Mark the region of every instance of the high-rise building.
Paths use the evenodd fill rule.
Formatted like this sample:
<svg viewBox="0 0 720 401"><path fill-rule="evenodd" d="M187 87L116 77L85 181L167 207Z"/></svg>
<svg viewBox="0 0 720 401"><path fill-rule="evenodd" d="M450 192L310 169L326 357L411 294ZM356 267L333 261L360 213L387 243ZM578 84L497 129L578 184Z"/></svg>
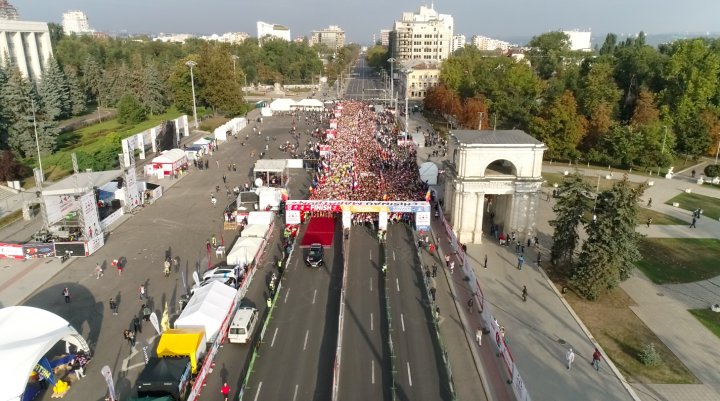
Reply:
<svg viewBox="0 0 720 401"><path fill-rule="evenodd" d="M0 0L0 19L9 20L17 20L19 17L18 13L15 7L9 4L7 0Z"/></svg>
<svg viewBox="0 0 720 401"><path fill-rule="evenodd" d="M64 33L69 35L70 34L75 34L79 35L90 34L94 32L90 27L87 16L84 12L80 11L70 11L63 13L62 24Z"/></svg>
<svg viewBox="0 0 720 401"><path fill-rule="evenodd" d="M5 66L10 62L17 65L24 77L33 80L39 79L42 75L48 61L52 56L52 50L48 25L44 22L18 21L18 12L6 1L0 0L0 65Z"/></svg>
<svg viewBox="0 0 720 401"><path fill-rule="evenodd" d="M391 30L389 29L382 29L380 32L380 44L385 47L389 46L389 41Z"/></svg>
<svg viewBox="0 0 720 401"><path fill-rule="evenodd" d="M453 53L458 50L462 48L466 45L466 36L462 34L454 34L452 38L451 49L451 53Z"/></svg>
<svg viewBox="0 0 720 401"><path fill-rule="evenodd" d="M332 25L327 28L319 30L312 31L312 33L310 41L311 45L322 43L328 46L328 48L335 50L342 48L345 44L345 32L341 28L337 26Z"/></svg>
<svg viewBox="0 0 720 401"><path fill-rule="evenodd" d="M267 23L262 21L257 21L257 29L258 39L262 44L262 40L268 36L285 40L289 42L291 39L290 29L282 25L274 24Z"/></svg>
<svg viewBox="0 0 720 401"><path fill-rule="evenodd" d="M508 42L504 41L483 36L479 35L474 35L471 40L473 46L477 47L479 50L488 51L492 51L499 50L504 51L508 50L512 45Z"/></svg>
<svg viewBox="0 0 720 401"><path fill-rule="evenodd" d="M574 51L592 51L591 35L591 31L584 31L575 30L571 31L562 31L569 37L570 41L570 49Z"/></svg>
<svg viewBox="0 0 720 401"><path fill-rule="evenodd" d="M401 20L395 21L389 43L391 54L397 61L402 62L410 60L427 60L442 61L450 55L454 24L452 15L440 14L432 7L421 6L418 13L404 12Z"/></svg>

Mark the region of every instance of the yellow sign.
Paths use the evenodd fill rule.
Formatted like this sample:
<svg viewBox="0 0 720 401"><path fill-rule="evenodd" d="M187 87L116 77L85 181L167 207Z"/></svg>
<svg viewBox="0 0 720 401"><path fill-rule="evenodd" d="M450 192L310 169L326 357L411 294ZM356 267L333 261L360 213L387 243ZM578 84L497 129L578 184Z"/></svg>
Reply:
<svg viewBox="0 0 720 401"><path fill-rule="evenodd" d="M389 212L389 207L382 205L344 205L341 207L343 211L349 211L353 213L370 213Z"/></svg>

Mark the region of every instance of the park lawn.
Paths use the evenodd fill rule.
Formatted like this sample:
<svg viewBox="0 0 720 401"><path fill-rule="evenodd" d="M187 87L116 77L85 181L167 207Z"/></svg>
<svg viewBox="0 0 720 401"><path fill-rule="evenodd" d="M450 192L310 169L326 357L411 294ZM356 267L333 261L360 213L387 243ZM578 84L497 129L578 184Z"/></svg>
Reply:
<svg viewBox="0 0 720 401"><path fill-rule="evenodd" d="M711 218L716 220L720 218L720 198L711 197L694 193L680 193L680 194L667 201L666 204L671 205L676 202L679 203L679 207L689 211L693 211L699 208L703 210L703 217Z"/></svg>
<svg viewBox="0 0 720 401"><path fill-rule="evenodd" d="M719 338L720 338L720 313L714 312L708 308L702 309L692 309L688 311L709 330Z"/></svg>
<svg viewBox="0 0 720 401"><path fill-rule="evenodd" d="M610 190L614 184L623 179L623 174L614 173L612 178L608 180L605 178L607 174L603 174L600 178L598 187L598 176L591 176L585 175L583 170L578 170L582 175L583 173L586 182L591 187L591 191L595 192L599 188L600 191ZM556 184L560 185L564 179L564 175L561 173L555 173L543 172L541 174L548 186L552 187ZM572 168L567 169L572 175L575 170ZM639 185L638 183L630 182L634 185Z"/></svg>
<svg viewBox="0 0 720 401"><path fill-rule="evenodd" d="M664 214L648 208L644 207L639 207L638 212L638 224L645 224L648 218L652 218L652 225L684 225L688 224L688 222L675 217L670 215Z"/></svg>
<svg viewBox="0 0 720 401"><path fill-rule="evenodd" d="M618 288L602 296L599 301L592 302L582 299L572 292L566 293L566 299L591 333L600 344L607 356L623 374L629 382L665 384L694 384L700 382L682 362L635 314L630 308L634 303L630 297L622 290ZM650 367L641 363L637 356L643 345L648 343L654 343L657 351L661 354L663 363L655 367ZM586 351L589 360L591 348ZM606 365L601 369L609 369Z"/></svg>
<svg viewBox="0 0 720 401"><path fill-rule="evenodd" d="M686 283L704 280L720 275L720 266L717 262L720 258L720 239L672 238L645 238L640 241L639 246L643 259L635 264L640 268L650 280L657 284Z"/></svg>

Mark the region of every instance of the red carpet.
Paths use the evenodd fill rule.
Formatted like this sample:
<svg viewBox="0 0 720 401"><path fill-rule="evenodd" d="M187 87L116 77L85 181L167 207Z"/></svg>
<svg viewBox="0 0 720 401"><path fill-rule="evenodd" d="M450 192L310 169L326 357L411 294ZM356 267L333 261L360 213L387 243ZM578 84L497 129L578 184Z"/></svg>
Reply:
<svg viewBox="0 0 720 401"><path fill-rule="evenodd" d="M301 242L301 247L308 247L314 243L319 243L326 247L331 247L335 233L335 222L333 218L327 217L312 217L310 221Z"/></svg>

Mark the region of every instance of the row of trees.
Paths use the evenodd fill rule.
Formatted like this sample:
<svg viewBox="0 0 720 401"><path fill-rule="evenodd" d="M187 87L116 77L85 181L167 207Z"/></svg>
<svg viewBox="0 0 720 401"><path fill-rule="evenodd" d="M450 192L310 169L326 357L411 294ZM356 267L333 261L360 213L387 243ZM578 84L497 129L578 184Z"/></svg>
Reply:
<svg viewBox="0 0 720 401"><path fill-rule="evenodd" d="M552 207L556 217L549 223L554 229L551 257L552 264L567 274L573 286L586 298L594 300L629 278L636 262L641 259L638 245L641 235L635 231L638 220L638 203L645 189L645 185L637 185L629 182L627 177L615 183L611 189L595 194L594 198L588 196L593 190L582 175L577 172L566 177L556 191L557 203ZM588 236L580 248L580 231L581 227Z"/></svg>
<svg viewBox="0 0 720 401"><path fill-rule="evenodd" d="M626 167L639 166L653 167L669 165L674 153L696 156L715 153L720 135L720 40L699 39L683 40L655 48L646 44L643 35L620 42L610 33L597 53L570 52L569 38L561 32L551 32L534 38L530 41L526 61L484 53L473 47L460 49L442 64L441 85L432 89L426 98L426 108L448 115L454 115L467 127L477 127L479 117L465 110L468 102L482 102L484 106L478 108L499 128L515 128L524 130L547 144L549 158L583 159Z"/></svg>

